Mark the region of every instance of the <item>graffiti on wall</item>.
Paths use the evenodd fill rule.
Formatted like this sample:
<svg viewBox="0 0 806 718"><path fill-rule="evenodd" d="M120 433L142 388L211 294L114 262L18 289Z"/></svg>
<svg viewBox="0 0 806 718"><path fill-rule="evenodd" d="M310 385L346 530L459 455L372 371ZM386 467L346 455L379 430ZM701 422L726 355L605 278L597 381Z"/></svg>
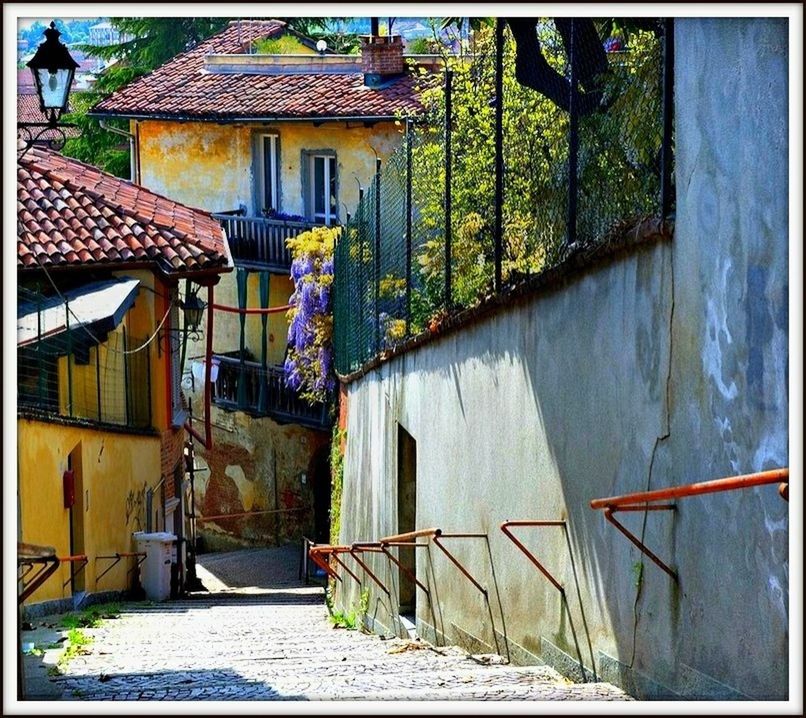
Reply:
<svg viewBox="0 0 806 718"><path fill-rule="evenodd" d="M143 530L143 526L145 517L145 499L147 488L146 482L144 481L141 489L130 489L125 500L125 519L128 527L131 523L136 530Z"/></svg>

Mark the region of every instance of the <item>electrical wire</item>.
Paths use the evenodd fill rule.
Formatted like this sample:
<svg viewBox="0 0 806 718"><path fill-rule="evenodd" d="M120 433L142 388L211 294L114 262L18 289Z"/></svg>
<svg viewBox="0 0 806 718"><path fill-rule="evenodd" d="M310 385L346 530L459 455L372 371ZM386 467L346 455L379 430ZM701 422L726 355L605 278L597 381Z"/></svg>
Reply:
<svg viewBox="0 0 806 718"><path fill-rule="evenodd" d="M175 303L173 298L170 298L168 306L165 313L153 333L143 344L136 348L131 350L120 350L107 345L107 351L114 354L127 355L135 354L148 348L148 347L159 334L161 329L168 317ZM67 312L72 315L81 329L97 344L104 343L97 337L84 325L80 321L78 317L69 307L69 302L61 292L48 271L39 261L38 257L34 255L38 265L45 275L56 293L65 305ZM158 296L164 296L149 287L141 286L152 291Z"/></svg>

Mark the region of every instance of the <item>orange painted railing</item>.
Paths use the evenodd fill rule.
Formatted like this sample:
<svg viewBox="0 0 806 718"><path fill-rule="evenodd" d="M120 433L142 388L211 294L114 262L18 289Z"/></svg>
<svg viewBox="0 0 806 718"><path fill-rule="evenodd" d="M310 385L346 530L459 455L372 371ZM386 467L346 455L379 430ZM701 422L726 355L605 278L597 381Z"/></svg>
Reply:
<svg viewBox="0 0 806 718"><path fill-rule="evenodd" d="M779 494L788 501L789 468L781 468L773 470L724 478L710 481L592 500L589 504L593 510L604 510L605 518L628 538L638 549L676 581L678 580L677 573L644 545L643 541L633 534L614 518L613 514L619 511L643 511L674 510L675 504L659 504L649 505L653 502L663 501L779 483Z"/></svg>
<svg viewBox="0 0 806 718"><path fill-rule="evenodd" d="M501 531L509 538L530 561L549 581L560 593L564 594L565 590L560 583L532 553L510 532L510 527L533 527L560 526L565 528L566 524L565 520L510 520L502 523L500 527Z"/></svg>
<svg viewBox="0 0 806 718"><path fill-rule="evenodd" d="M487 589L483 586L479 582L457 558L441 543L441 539L452 538L471 538L486 537L485 533L445 533L439 528L427 528L381 538L379 544L383 547L414 541L418 538L430 538L432 542L486 598L488 594Z"/></svg>

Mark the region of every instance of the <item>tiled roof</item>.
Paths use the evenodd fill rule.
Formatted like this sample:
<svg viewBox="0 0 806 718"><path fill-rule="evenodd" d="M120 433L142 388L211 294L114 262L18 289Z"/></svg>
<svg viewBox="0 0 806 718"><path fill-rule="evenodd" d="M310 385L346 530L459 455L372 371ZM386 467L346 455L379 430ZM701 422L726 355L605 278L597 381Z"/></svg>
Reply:
<svg viewBox="0 0 806 718"><path fill-rule="evenodd" d="M83 163L35 146L18 161L18 192L17 199L18 269L67 267L124 266L153 263L164 273L186 275L202 272L221 272L232 266L221 225L204 211L187 207Z"/></svg>
<svg viewBox="0 0 806 718"><path fill-rule="evenodd" d="M221 32L173 59L151 73L133 82L96 105L93 111L100 114L210 119L353 117L393 117L400 111L419 109L414 77L404 75L379 88L365 88L362 73L336 74L331 73L287 74L210 73L204 69L204 56L211 54L243 54L251 41L283 32L284 23L271 20L233 22Z"/></svg>
<svg viewBox="0 0 806 718"><path fill-rule="evenodd" d="M34 86L18 88L17 103L17 118L18 122L32 123L33 122L45 122L46 118L40 108L39 99ZM64 128L64 134L66 138L73 138L81 136L78 128L74 127ZM46 132L42 137L45 139L52 137L58 137L59 133L55 133ZM75 95L75 91L71 94Z"/></svg>

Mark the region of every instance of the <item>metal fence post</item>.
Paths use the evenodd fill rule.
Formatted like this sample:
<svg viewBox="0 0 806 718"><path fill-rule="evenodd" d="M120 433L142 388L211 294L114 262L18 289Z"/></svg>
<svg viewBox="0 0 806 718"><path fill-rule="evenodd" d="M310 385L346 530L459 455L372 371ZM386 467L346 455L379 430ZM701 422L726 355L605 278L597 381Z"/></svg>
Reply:
<svg viewBox="0 0 806 718"><path fill-rule="evenodd" d="M452 254L451 216L452 206L452 200L451 185L452 181L451 164L451 128L452 106L452 83L453 71L446 68L445 79L445 196L444 200L445 212L445 308L449 309L452 303L452 274L451 270Z"/></svg>
<svg viewBox="0 0 806 718"><path fill-rule="evenodd" d="M661 195L662 217L666 218L670 213L673 205L672 182L672 143L674 99L674 22L672 18L666 18L664 22L663 73L662 109L663 115L663 140L661 160Z"/></svg>
<svg viewBox="0 0 806 718"><path fill-rule="evenodd" d="M380 352L380 319L379 315L380 299L381 260L380 256L381 246L381 160L377 157L376 162L375 187L375 218L374 257L374 312L375 334L375 353Z"/></svg>
<svg viewBox="0 0 806 718"><path fill-rule="evenodd" d="M39 285L37 285L36 302L37 300L37 353L38 374L37 385L37 394L40 406L42 402L44 380L44 376L42 356L43 345L42 338L42 326L41 311L42 297Z"/></svg>
<svg viewBox="0 0 806 718"><path fill-rule="evenodd" d="M360 290L358 296L359 319L356 332L353 337L353 352L349 352L349 343L347 347L348 360L347 365L352 369L353 354L362 347L365 328L365 302L366 284L364 238L364 188L359 186L358 194L357 219L357 235L359 252L358 277L358 286ZM345 263L345 267L349 266L350 262L349 252ZM359 353L363 356L363 348Z"/></svg>
<svg viewBox="0 0 806 718"><path fill-rule="evenodd" d="M406 323L405 332L408 337L411 332L411 301L412 267L412 140L411 121L407 119L406 128L406 196L405 200L406 206L406 227L405 231L406 253L406 283L405 287L406 297Z"/></svg>
<svg viewBox="0 0 806 718"><path fill-rule="evenodd" d="M98 421L102 422L102 406L101 387L100 364L100 344L96 344L95 348L96 360L96 393L97 405ZM128 382L126 382L126 386L128 387Z"/></svg>
<svg viewBox="0 0 806 718"><path fill-rule="evenodd" d="M68 392L68 415L73 416L73 396L72 373L71 357L72 353L72 346L70 326L69 315L69 303L65 298L65 320L66 330L67 352L66 360L67 364Z"/></svg>
<svg viewBox="0 0 806 718"><path fill-rule="evenodd" d="M496 52L495 85L496 100L495 115L495 242L495 276L494 285L496 293L501 292L502 278L503 208L503 189L504 177L503 154L503 63L504 41L504 20L499 17L496 22Z"/></svg>
<svg viewBox="0 0 806 718"><path fill-rule="evenodd" d="M129 369L128 343L127 338L126 329L125 325L122 329L123 344L124 382L125 419L126 426L131 425L130 416L129 393L130 382ZM173 357L169 354L169 358Z"/></svg>
<svg viewBox="0 0 806 718"><path fill-rule="evenodd" d="M579 121L578 112L578 80L577 65L575 55L576 49L576 31L575 22L572 18L571 25L569 55L571 76L570 81L569 113L570 117L569 132L569 184L567 226L567 244L571 245L576 241L577 229L577 204L578 144Z"/></svg>

